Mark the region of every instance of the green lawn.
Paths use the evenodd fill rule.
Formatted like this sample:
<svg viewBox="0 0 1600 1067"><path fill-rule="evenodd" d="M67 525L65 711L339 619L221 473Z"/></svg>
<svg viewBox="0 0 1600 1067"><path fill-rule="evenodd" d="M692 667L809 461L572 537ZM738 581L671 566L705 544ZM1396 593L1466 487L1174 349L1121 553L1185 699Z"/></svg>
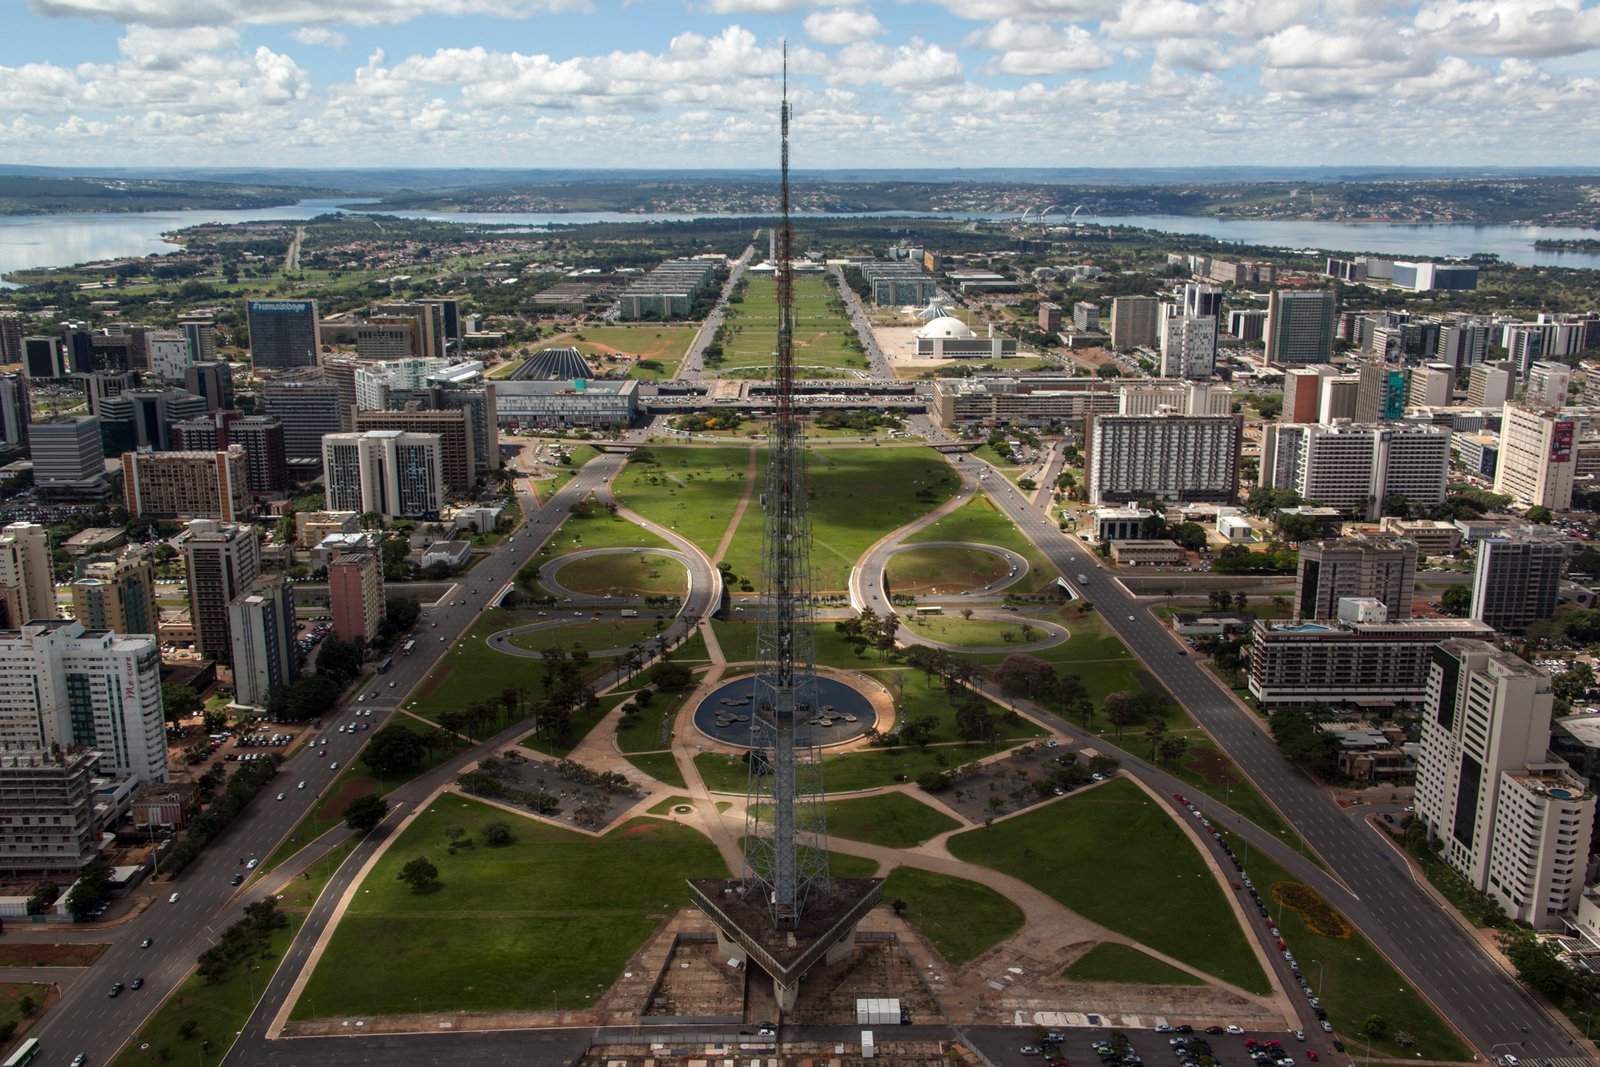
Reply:
<svg viewBox="0 0 1600 1067"><path fill-rule="evenodd" d="M1096 945L1062 972L1065 979L1082 982L1100 982L1145 985L1202 985L1199 979L1129 946L1114 942L1104 942Z"/></svg>
<svg viewBox="0 0 1600 1067"><path fill-rule="evenodd" d="M707 552L714 551L726 531L745 488L750 456L749 447L688 447L652 446L648 451L654 458L653 463L631 458L613 482L614 496L629 508L660 526L672 528Z"/></svg>
<svg viewBox="0 0 1600 1067"><path fill-rule="evenodd" d="M887 577L890 588L896 595L948 595L983 587L1006 576L1009 569L1005 559L993 553L977 549L947 547L909 548L891 556L887 566Z"/></svg>
<svg viewBox="0 0 1600 1067"><path fill-rule="evenodd" d="M974 499L908 538L907 543L938 541L958 541L992 545L1015 552L1029 562L1029 572L1010 589L1019 592L1033 592L1051 585L1060 574L1038 549L1021 534L985 493L980 492Z"/></svg>
<svg viewBox="0 0 1600 1067"><path fill-rule="evenodd" d="M552 616L565 616L560 622L552 623L548 628L517 634L509 639L511 644L530 651L543 652L557 646L570 652L581 649L597 655L604 650L624 649L633 644L645 644L655 637L658 630L653 617L631 619L609 618L593 622L587 612L577 619L569 612L555 611ZM535 662L524 660L524 670L535 671L541 669Z"/></svg>
<svg viewBox="0 0 1600 1067"><path fill-rule="evenodd" d="M1340 1037L1348 1044L1352 1059L1364 1052L1367 1041L1360 1028L1368 1017L1377 1013L1388 1021L1391 1038L1372 1042L1373 1051L1386 1060L1466 1061L1473 1058L1469 1049L1433 1009L1358 931L1344 941L1312 933L1296 911L1274 907L1274 920L1307 979L1312 983ZM1223 830L1266 900L1274 884L1298 881L1274 861ZM1393 1033L1406 1031L1418 1039L1415 1048L1403 1048L1392 1041Z"/></svg>
<svg viewBox="0 0 1600 1067"><path fill-rule="evenodd" d="M482 613L418 688L407 706L417 714L434 721L444 711L461 709L471 703L497 700L507 687L524 687L534 699L543 694L543 673L537 661L501 653L487 644L488 636L503 629L538 619L533 613L518 613L496 608Z"/></svg>
<svg viewBox="0 0 1600 1067"><path fill-rule="evenodd" d="M687 574L682 564L675 558L646 552L621 555L606 555L576 559L562 565L553 577L564 587L594 597L610 595L625 598L666 595L683 596L687 590Z"/></svg>
<svg viewBox="0 0 1600 1067"><path fill-rule="evenodd" d="M1267 993L1271 987L1239 924L1232 918L1225 893L1199 853L1166 810L1131 782L1119 779L981 829L950 837L949 850L961 860L1002 871L1029 883L1082 916L1255 993Z"/></svg>
<svg viewBox="0 0 1600 1067"><path fill-rule="evenodd" d="M221 1063L283 956L304 918L290 911L290 927L273 932L268 951L253 961L253 970L236 964L221 981L210 983L192 973L142 1026L114 1061L115 1067L161 1067L169 1061L206 1067ZM192 1037L182 1038L179 1030L190 1019L199 1024Z"/></svg>
<svg viewBox="0 0 1600 1067"><path fill-rule="evenodd" d="M591 549L640 548L648 552L669 549L670 545L652 532L619 516L608 515L604 509L598 509L590 517L572 516L567 518L532 561L524 567L524 571L568 553ZM602 561L617 563L616 557L600 557ZM579 564L566 564L567 570Z"/></svg>
<svg viewBox="0 0 1600 1067"><path fill-rule="evenodd" d="M1022 929L1025 918L1020 908L1000 894L978 883L912 867L900 866L892 869L886 882L883 898L886 902L903 901L905 917L919 928L949 964L959 968Z"/></svg>
<svg viewBox="0 0 1600 1067"><path fill-rule="evenodd" d="M686 781L670 750L646 753L629 753L624 755L625 759L640 771L666 785L677 788L686 788Z"/></svg>
<svg viewBox="0 0 1600 1067"><path fill-rule="evenodd" d="M714 847L694 830L653 819L635 819L598 840L522 818L447 792L420 814L376 863L336 930L294 1009L291 1017L404 1014L415 1012L525 1010L561 1003L574 1009L593 1003L661 920L687 904L686 878L727 876ZM447 829L458 826L475 839L488 821L510 823L514 842L499 849L478 845L449 855ZM397 878L402 865L425 856L439 867L441 888L418 896ZM628 877L597 880L597 872L626 871Z"/></svg>
<svg viewBox="0 0 1600 1067"><path fill-rule="evenodd" d="M21 1010L21 1002L24 997L30 998L35 1006L34 1017L43 1007L50 989L49 983L9 982L0 982L0 1025L8 1024L14 1029L20 1026L26 1017Z"/></svg>
<svg viewBox="0 0 1600 1067"><path fill-rule="evenodd" d="M805 275L794 278L793 291L795 318L793 341L797 378L833 378L843 369L866 369L867 364L854 330L828 276ZM775 281L770 277L751 277L742 300L729 304L724 333L724 360L719 366L706 368L726 373L749 368L771 368L776 346L777 308Z"/></svg>
<svg viewBox="0 0 1600 1067"><path fill-rule="evenodd" d="M812 578L815 591L844 593L850 571L867 548L887 534L931 510L954 492L959 481L938 453L925 447L885 448L865 447L832 448L808 453L812 530ZM761 514L758 508L747 508L726 558L738 575L753 577L759 573Z"/></svg>
<svg viewBox="0 0 1600 1067"><path fill-rule="evenodd" d="M824 756L824 784L829 793L851 792L904 782L914 782L925 772L951 769L994 752L994 747L982 744L955 744L913 748L864 749L834 756ZM695 763L709 790L725 793L744 793L748 771L741 760L718 753L703 753L695 757Z"/></svg>
<svg viewBox="0 0 1600 1067"><path fill-rule="evenodd" d="M955 819L903 793L893 792L875 796L831 801L824 806L829 836L855 840L890 848L904 849L914 847L941 834L958 828L961 824Z"/></svg>
<svg viewBox="0 0 1600 1067"><path fill-rule="evenodd" d="M669 726L666 745L662 745L661 726L663 719L670 721L692 689L685 689L674 693L656 693L652 698L650 705L625 718L616 727L615 738L618 749L625 753L638 753L659 751L671 744L671 731Z"/></svg>
<svg viewBox="0 0 1600 1067"><path fill-rule="evenodd" d="M1026 644L1047 639L1052 636L1047 630L1036 629L1029 635L1023 633L1021 627L1026 624L1006 620L978 618L966 619L957 614L935 616L908 616L905 621L914 631L931 640L972 648L998 649L1012 643ZM1006 634L1011 635L1011 641L1006 640Z"/></svg>

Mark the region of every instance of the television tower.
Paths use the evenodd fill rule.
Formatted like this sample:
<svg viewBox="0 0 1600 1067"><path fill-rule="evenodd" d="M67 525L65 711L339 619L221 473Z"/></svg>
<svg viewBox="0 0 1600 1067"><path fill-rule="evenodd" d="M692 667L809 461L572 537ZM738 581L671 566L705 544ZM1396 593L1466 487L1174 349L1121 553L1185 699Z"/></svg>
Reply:
<svg viewBox="0 0 1600 1067"><path fill-rule="evenodd" d="M810 564L811 540L803 428L794 411L792 232L789 178L789 108L785 46L780 128L780 214L773 235L778 320L774 370L774 421L769 435L762 542L761 602L757 634L759 667L754 687L742 878L690 881L691 896L718 926L719 945L730 958L747 959L769 972L780 1013L792 1010L801 977L819 961L834 962L849 954L856 926L881 896L881 879L830 879L818 731L807 722L816 712L814 626Z"/></svg>

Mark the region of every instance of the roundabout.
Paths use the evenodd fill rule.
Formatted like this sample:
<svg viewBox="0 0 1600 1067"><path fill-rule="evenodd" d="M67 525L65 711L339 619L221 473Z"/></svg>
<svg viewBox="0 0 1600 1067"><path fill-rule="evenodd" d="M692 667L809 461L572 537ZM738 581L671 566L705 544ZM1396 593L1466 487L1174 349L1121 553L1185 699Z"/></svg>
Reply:
<svg viewBox="0 0 1600 1067"><path fill-rule="evenodd" d="M903 622L900 633L913 635L915 642L955 652L988 654L993 653L1028 652L1051 648L1070 639L1070 630L1057 623L988 611L978 610L970 620L959 616L936 616L908 619ZM1023 626L1042 632L1042 636L1027 640L1017 640L990 644L946 639L960 636L963 632L972 631L973 637L980 641L989 635L1016 630L1020 638Z"/></svg>
<svg viewBox="0 0 1600 1067"><path fill-rule="evenodd" d="M878 724L880 709L878 702L866 693L843 679L826 673L816 675L816 707L797 731L798 743L831 747L859 739ZM693 712L694 727L707 737L723 744L741 748L749 748L751 731L755 718L756 675L750 674L726 681L704 696ZM892 717L885 697L883 711Z"/></svg>
<svg viewBox="0 0 1600 1067"><path fill-rule="evenodd" d="M610 548L580 549L565 553L541 565L537 574L537 581L554 596L581 600L599 597L606 594L643 596L661 594L684 595L690 571L689 560L683 552L668 548L615 547ZM628 571L645 570L644 582L638 586L626 585L608 586L603 583L608 576L604 565L596 566L597 562L611 556L628 557L624 563L611 569L619 576L630 577ZM650 566L656 559L669 560L683 568L682 581L660 583L658 572L652 576ZM583 577L592 581L598 580L603 584L581 588L563 585L557 575L570 567L581 572Z"/></svg>
<svg viewBox="0 0 1600 1067"><path fill-rule="evenodd" d="M1021 581L1030 569L1027 560L1016 552L996 546L974 542L948 541L904 542L893 546L885 553L885 575L897 594L967 596L979 596L995 593ZM906 585L907 575L892 576L894 571L903 569L906 563L896 566L895 557L914 555L918 584ZM981 561L985 556L994 561L986 564ZM952 572L945 578L946 569Z"/></svg>

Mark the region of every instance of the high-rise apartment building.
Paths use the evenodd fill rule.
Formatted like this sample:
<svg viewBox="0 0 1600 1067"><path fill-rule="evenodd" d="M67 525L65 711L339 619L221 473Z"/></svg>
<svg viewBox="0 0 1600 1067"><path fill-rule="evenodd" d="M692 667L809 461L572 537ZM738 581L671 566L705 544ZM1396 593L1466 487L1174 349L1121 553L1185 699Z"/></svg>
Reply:
<svg viewBox="0 0 1600 1067"><path fill-rule="evenodd" d="M1340 374L1338 368L1328 364L1289 368L1284 374L1284 402L1281 421L1296 423L1314 423L1320 421L1321 397L1323 379Z"/></svg>
<svg viewBox="0 0 1600 1067"><path fill-rule="evenodd" d="M384 595L380 563L377 554L370 551L358 550L341 553L328 564L328 579L333 635L344 641L366 645L375 638L384 612Z"/></svg>
<svg viewBox="0 0 1600 1067"><path fill-rule="evenodd" d="M357 413L356 426L358 432L389 430L418 434L436 435L440 439L444 478L447 491L458 494L468 494L476 484L479 467L476 454L476 439L469 424L467 412L460 410L427 410L409 404L405 410L363 411Z"/></svg>
<svg viewBox="0 0 1600 1067"><path fill-rule="evenodd" d="M1522 632L1532 622L1553 617L1558 602L1561 576L1570 548L1570 541L1549 527L1512 527L1500 535L1482 539L1479 543L1472 592L1471 615L1502 632Z"/></svg>
<svg viewBox="0 0 1600 1067"><path fill-rule="evenodd" d="M188 524L183 546L192 624L196 634L196 648L203 656L226 661L232 653L228 606L261 575L260 541L254 527L210 520L196 520Z"/></svg>
<svg viewBox="0 0 1600 1067"><path fill-rule="evenodd" d="M6 311L0 313L0 364L19 364L24 362L24 339L23 316L16 312Z"/></svg>
<svg viewBox="0 0 1600 1067"><path fill-rule="evenodd" d="M122 459L125 507L134 515L187 519L213 518L228 522L244 517L251 507L247 461L244 448L231 444L226 450L157 452L139 451L124 453Z"/></svg>
<svg viewBox="0 0 1600 1067"><path fill-rule="evenodd" d="M178 323L178 329L184 336L189 347L191 363L212 362L217 360L217 344L214 320L210 316L198 315L181 317Z"/></svg>
<svg viewBox="0 0 1600 1067"><path fill-rule="evenodd" d="M35 620L51 620L59 616L54 587L51 552L46 527L30 522L16 522L8 525L0 533L0 628L14 628Z"/></svg>
<svg viewBox="0 0 1600 1067"><path fill-rule="evenodd" d="M410 320L415 323L415 335L417 339L417 348L410 354L426 358L442 358L447 354L444 310L438 303L426 302L397 302L376 305L372 317L399 320Z"/></svg>
<svg viewBox="0 0 1600 1067"><path fill-rule="evenodd" d="M143 782L166 781L167 763L159 649L153 635L120 635L105 631L89 631L77 620L51 620L0 631L0 748L7 750L45 750L83 746L99 750L101 770Z"/></svg>
<svg viewBox="0 0 1600 1067"><path fill-rule="evenodd" d="M1410 405L1422 407L1444 407L1450 405L1455 386L1456 376L1455 370L1447 363L1430 363L1413 369L1407 388L1407 401Z"/></svg>
<svg viewBox="0 0 1600 1067"><path fill-rule="evenodd" d="M297 677L298 666L295 642L295 617L291 587L283 575L260 577L229 605L228 612L236 704L265 708L270 690L275 686L286 685Z"/></svg>
<svg viewBox="0 0 1600 1067"><path fill-rule="evenodd" d="M234 395L231 365L225 362L193 363L185 368L183 378L185 391L205 400L208 412L233 409Z"/></svg>
<svg viewBox="0 0 1600 1067"><path fill-rule="evenodd" d="M1335 305L1333 292L1325 290L1274 290L1270 296L1264 335L1266 360L1271 363L1290 364L1325 363L1331 355L1334 336Z"/></svg>
<svg viewBox="0 0 1600 1067"><path fill-rule="evenodd" d="M1515 370L1508 361L1489 363L1480 363L1473 366L1470 372L1468 391L1468 404L1477 407L1502 407L1510 397L1515 380Z"/></svg>
<svg viewBox="0 0 1600 1067"><path fill-rule="evenodd" d="M246 309L252 364L257 371L285 370L302 367L315 367L319 362L320 343L317 302L310 299L247 301Z"/></svg>
<svg viewBox="0 0 1600 1067"><path fill-rule="evenodd" d="M375 430L362 433L327 435L323 440L327 508L381 514L385 519L435 517L446 500L442 443L439 435L411 433L398 430Z"/></svg>
<svg viewBox="0 0 1600 1067"><path fill-rule="evenodd" d="M148 372L155 377L168 381L182 380L188 368L194 365L193 352L189 338L179 330L163 330L151 333L147 338Z"/></svg>
<svg viewBox="0 0 1600 1067"><path fill-rule="evenodd" d="M1433 507L1444 502L1450 458L1451 430L1445 426L1401 423L1366 425L1341 422L1328 426L1317 424L1269 424L1264 435L1259 483L1266 488L1297 490L1302 498L1376 520L1389 497L1401 497L1410 506Z"/></svg>
<svg viewBox="0 0 1600 1067"><path fill-rule="evenodd" d="M1038 328L1040 332L1047 334L1057 333L1061 330L1063 319L1063 309L1060 305L1050 301L1043 301L1039 303L1038 314Z"/></svg>
<svg viewBox="0 0 1600 1067"><path fill-rule="evenodd" d="M156 634L159 626L159 610L155 594L153 566L150 560L140 549L130 549L117 556L85 556L77 562L71 589L74 617L89 630L105 630L120 634Z"/></svg>
<svg viewBox="0 0 1600 1067"><path fill-rule="evenodd" d="M1357 373L1357 391L1354 421L1361 423L1373 423L1402 419L1405 413L1406 375L1404 368L1377 362L1367 362L1360 366Z"/></svg>
<svg viewBox="0 0 1600 1067"><path fill-rule="evenodd" d="M1487 353L1491 329L1488 324L1475 321L1463 322L1452 322L1441 324L1435 355L1439 361L1449 364L1459 372L1463 372L1483 361Z"/></svg>
<svg viewBox="0 0 1600 1067"><path fill-rule="evenodd" d="M1481 640L1450 640L1435 649L1428 681L1415 799L1416 817L1442 847L1441 856L1476 889L1496 898L1511 919L1545 929L1560 925L1560 916L1575 909L1583 889L1585 866L1595 813L1595 796L1565 764L1549 755L1553 701L1549 676L1526 662Z"/></svg>
<svg viewBox="0 0 1600 1067"><path fill-rule="evenodd" d="M1217 318L1210 316L1183 316L1164 316L1159 324L1160 374L1166 378L1208 379L1214 374L1217 342Z"/></svg>
<svg viewBox="0 0 1600 1067"><path fill-rule="evenodd" d="M7 451L25 449L28 445L28 428L32 418L27 379L22 375L14 373L0 374L0 450Z"/></svg>
<svg viewBox="0 0 1600 1067"><path fill-rule="evenodd" d="M1322 620L1337 618L1341 598L1370 598L1385 604L1387 618L1394 621L1411 617L1419 547L1414 542L1401 538L1379 537L1357 537L1305 542L1300 547L1294 612L1296 618Z"/></svg>
<svg viewBox="0 0 1600 1067"><path fill-rule="evenodd" d="M12 878L58 875L68 877L98 860L100 852L94 809L93 783L100 753L85 749L48 751L35 749L0 753L0 874Z"/></svg>
<svg viewBox="0 0 1600 1067"><path fill-rule="evenodd" d="M1575 467L1574 456L1580 421L1576 415L1554 409L1529 407L1513 403L1503 405L1499 455L1494 484L1494 492L1510 495L1522 504L1543 506L1554 511L1565 511L1571 509Z"/></svg>
<svg viewBox="0 0 1600 1067"><path fill-rule="evenodd" d="M262 389L262 402L265 413L278 419L283 424L286 455L290 461L322 460L322 436L342 432L346 427L346 418L341 409L342 402L340 389L334 382L317 379L272 382Z"/></svg>
<svg viewBox="0 0 1600 1067"><path fill-rule="evenodd" d="M1112 347L1119 349L1138 347L1152 347L1157 343L1161 309L1161 303L1158 298L1151 296L1126 296L1114 298L1112 303L1110 339Z"/></svg>
<svg viewBox="0 0 1600 1067"><path fill-rule="evenodd" d="M1116 415L1089 415L1087 424L1085 464L1090 502L1095 504L1128 502L1151 498L1196 503L1206 502L1231 503L1236 499L1243 425L1242 416L1156 414L1140 416Z"/></svg>
<svg viewBox="0 0 1600 1067"><path fill-rule="evenodd" d="M473 468L477 477L490 477L500 468L500 452L498 422L497 385L492 382L476 383L466 379L445 381L436 376L429 385L414 389L391 389L388 396L388 408L397 410L462 411L466 420L467 432L472 442Z"/></svg>
<svg viewBox="0 0 1600 1067"><path fill-rule="evenodd" d="M104 491L107 485L105 456L99 419L93 416L59 416L40 422L31 424L28 431L30 455L34 465L34 483L43 490Z"/></svg>
<svg viewBox="0 0 1600 1067"><path fill-rule="evenodd" d="M1566 404L1573 375L1573 369L1564 364L1536 360L1529 369L1523 396L1523 403L1531 407L1546 408L1558 408Z"/></svg>
<svg viewBox="0 0 1600 1067"><path fill-rule="evenodd" d="M1234 337L1245 342L1264 339L1267 313L1264 309L1237 309L1229 311L1228 318L1227 332Z"/></svg>

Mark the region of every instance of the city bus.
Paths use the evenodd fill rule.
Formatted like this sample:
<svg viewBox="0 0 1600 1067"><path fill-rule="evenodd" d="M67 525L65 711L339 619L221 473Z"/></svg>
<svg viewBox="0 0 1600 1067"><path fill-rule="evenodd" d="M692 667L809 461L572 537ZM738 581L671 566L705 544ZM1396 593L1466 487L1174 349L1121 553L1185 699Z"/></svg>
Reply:
<svg viewBox="0 0 1600 1067"><path fill-rule="evenodd" d="M410 655L414 649L415 645L415 639L408 639L403 645L401 651L401 655Z"/></svg>
<svg viewBox="0 0 1600 1067"><path fill-rule="evenodd" d="M38 1039L30 1038L25 1040L9 1058L4 1061L3 1067L19 1067L30 1062L37 1054L41 1047Z"/></svg>
<svg viewBox="0 0 1600 1067"><path fill-rule="evenodd" d="M386 658L376 665L376 672L380 674L385 673L389 670L392 665L392 656Z"/></svg>

